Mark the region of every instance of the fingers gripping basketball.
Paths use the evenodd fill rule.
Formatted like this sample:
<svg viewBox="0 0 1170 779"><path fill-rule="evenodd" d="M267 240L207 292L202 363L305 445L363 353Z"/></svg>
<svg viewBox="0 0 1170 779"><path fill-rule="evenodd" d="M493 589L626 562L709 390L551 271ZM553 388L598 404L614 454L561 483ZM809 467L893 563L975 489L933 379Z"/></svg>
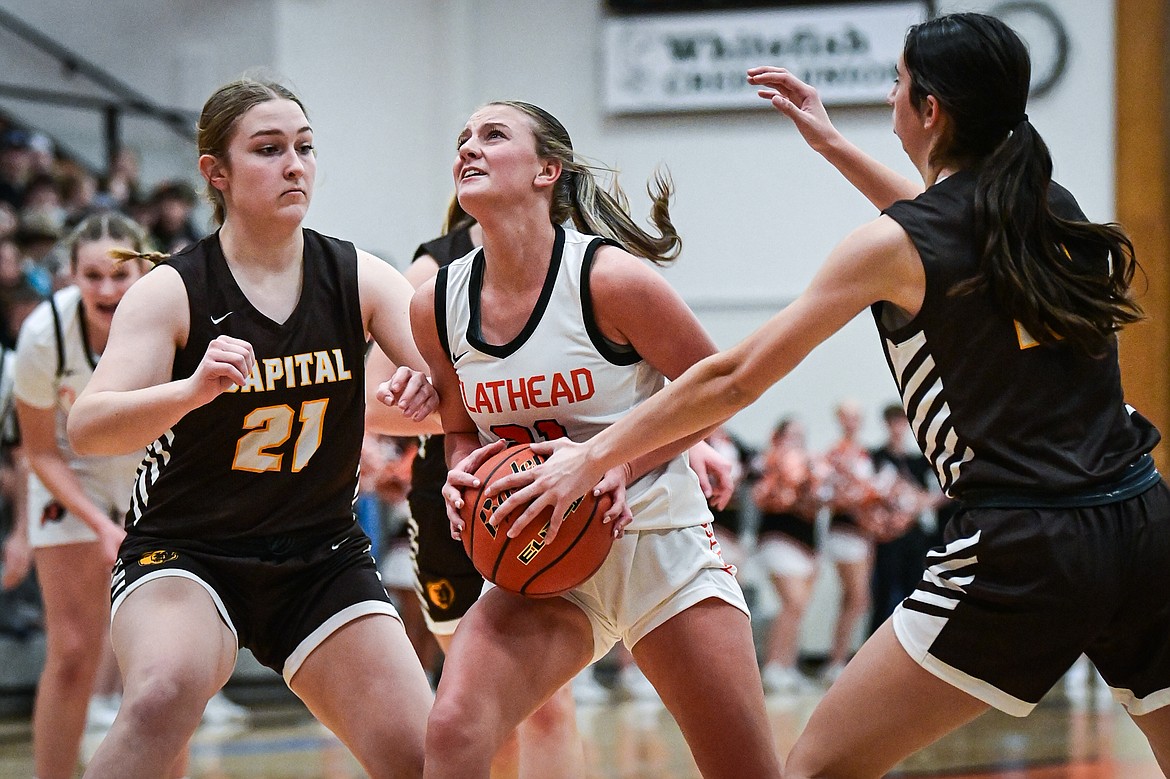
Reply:
<svg viewBox="0 0 1170 779"><path fill-rule="evenodd" d="M612 541L609 527L601 521L612 501L608 495L598 497L588 494L576 500L552 542L545 541L553 509L547 509L516 538L507 537L507 524L493 528L489 523L496 508L508 497L508 493L490 497L483 495L489 485L505 475L534 467L544 459L525 444L507 448L485 461L475 473L481 486L465 491L462 515L464 522L462 537L466 552L481 575L503 589L531 597L550 597L566 591L582 583L596 572L608 554Z"/></svg>

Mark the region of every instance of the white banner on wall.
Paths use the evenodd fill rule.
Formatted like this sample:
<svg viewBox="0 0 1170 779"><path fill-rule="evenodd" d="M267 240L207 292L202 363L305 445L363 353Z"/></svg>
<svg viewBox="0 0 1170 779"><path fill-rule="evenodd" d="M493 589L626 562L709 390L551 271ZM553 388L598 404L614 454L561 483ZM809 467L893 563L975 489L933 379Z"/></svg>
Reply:
<svg viewBox="0 0 1170 779"><path fill-rule="evenodd" d="M746 82L746 68L758 65L784 66L818 89L825 104L866 104L883 102L891 87L907 28L926 19L927 2L889 2L647 16L616 16L607 18L604 25L604 105L611 114L767 107L756 95L756 88Z"/></svg>

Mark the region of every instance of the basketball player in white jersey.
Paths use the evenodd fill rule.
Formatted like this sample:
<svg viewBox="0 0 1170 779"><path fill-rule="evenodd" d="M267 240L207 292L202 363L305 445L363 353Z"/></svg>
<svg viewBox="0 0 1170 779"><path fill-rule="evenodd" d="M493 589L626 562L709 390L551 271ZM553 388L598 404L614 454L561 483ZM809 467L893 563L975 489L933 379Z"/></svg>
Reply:
<svg viewBox="0 0 1170 779"><path fill-rule="evenodd" d="M679 240L668 218L669 183L659 179L652 210L658 237L632 223L620 192L606 193L574 151L564 126L545 111L524 102L491 103L474 113L461 133L453 171L460 203L483 227L483 248L449 265L416 293L410 309L415 336L439 392L450 472L444 492L455 535L462 529L457 511L476 466L508 440L589 439L715 349L691 311L640 257L663 263L677 255ZM720 556L704 494L680 452L701 436L694 437L609 474L607 484L617 499L609 515L621 529L607 560L591 579L560 597L532 600L496 588L485 592L464 618L451 646L428 727L426 772L428 777L487 777L491 758L510 730L589 663L623 640L678 722L702 773L709 777L779 776L780 771L766 714L746 604L731 567Z"/></svg>

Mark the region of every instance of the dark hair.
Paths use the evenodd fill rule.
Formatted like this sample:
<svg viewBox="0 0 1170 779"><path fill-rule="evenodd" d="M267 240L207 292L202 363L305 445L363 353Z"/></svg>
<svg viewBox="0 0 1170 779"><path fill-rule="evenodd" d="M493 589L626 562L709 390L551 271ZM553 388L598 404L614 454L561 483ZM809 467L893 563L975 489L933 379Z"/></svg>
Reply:
<svg viewBox="0 0 1170 779"><path fill-rule="evenodd" d="M975 226L981 259L979 275L958 284L950 294L964 294L988 287L1008 312L1042 345L1064 339L1090 354L1100 354L1119 329L1143 317L1129 287L1138 268L1132 243L1117 224L1100 224L1063 218L1052 212L1048 199L1052 176L1052 155L1025 114L1030 78L1030 59L1024 42L1005 23L989 15L956 12L913 26L906 35L903 58L910 81L910 99L920 110L927 95L932 95L951 119L950 128L932 154L932 163L943 162L976 171ZM1092 268L1073 257L1093 259Z"/></svg>
<svg viewBox="0 0 1170 779"><path fill-rule="evenodd" d="M882 417L884 422L888 424L895 421L906 418L905 409L899 404L893 403L885 406L882 411Z"/></svg>
<svg viewBox="0 0 1170 779"><path fill-rule="evenodd" d="M245 77L224 85L215 91L205 103L198 122L197 131L198 154L214 156L226 162L228 158L228 148L234 130L240 118L253 107L265 102L282 99L295 102L308 117L308 113L300 99L288 88L276 82ZM208 183L206 193L213 207L213 218L217 224L223 224L225 216L223 195Z"/></svg>
<svg viewBox="0 0 1170 779"><path fill-rule="evenodd" d="M647 189L652 201L651 221L659 231L659 236L651 235L637 225L629 215L626 195L616 181L616 172L602 166L587 163L575 153L568 132L558 120L542 108L521 101L496 101L490 104L511 107L523 113L530 119L536 140L536 151L539 158L559 160L563 170L554 191L550 212L550 219L558 225L570 220L579 231L611 239L632 253L659 264L666 264L676 259L681 249L681 240L669 218L669 199L672 193L672 184L667 174L657 173ZM597 183L594 171L603 171L612 177L608 191Z"/></svg>

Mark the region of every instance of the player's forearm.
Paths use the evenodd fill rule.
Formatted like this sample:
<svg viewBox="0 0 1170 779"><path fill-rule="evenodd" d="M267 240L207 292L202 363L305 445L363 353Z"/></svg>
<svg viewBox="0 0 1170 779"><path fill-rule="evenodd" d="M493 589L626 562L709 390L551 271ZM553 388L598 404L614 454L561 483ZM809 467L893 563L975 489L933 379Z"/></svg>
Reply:
<svg viewBox="0 0 1170 779"><path fill-rule="evenodd" d="M375 398L368 401L365 418L366 431L385 435L402 436L438 435L443 433L440 415L437 411L420 422L415 422L408 418L396 407L390 407Z"/></svg>
<svg viewBox="0 0 1170 779"><path fill-rule="evenodd" d="M866 153L839 134L827 145L817 149L855 188L881 211L899 200L917 197L923 190L922 185L898 173Z"/></svg>
<svg viewBox="0 0 1170 779"><path fill-rule="evenodd" d="M126 454L144 448L161 436L187 413L201 405L193 396L184 380L134 390L82 393L70 412L67 429L70 442L76 453L87 456Z"/></svg>
<svg viewBox="0 0 1170 779"><path fill-rule="evenodd" d="M43 485L68 512L96 530L104 522L109 522L108 517L90 500L76 474L59 452L30 452L28 456L29 467Z"/></svg>
<svg viewBox="0 0 1170 779"><path fill-rule="evenodd" d="M630 482L634 481L654 469L687 451L699 441L703 440L716 426L713 425L705 430L688 435L639 457L634 458L629 462L630 470Z"/></svg>
<svg viewBox="0 0 1170 779"><path fill-rule="evenodd" d="M591 465L590 471L604 472L622 463L638 461L647 462L660 450L667 451L666 447L676 448L677 452L685 451L708 431L722 423L757 397L761 392L743 385L734 357L719 353L696 364L679 378L645 401L616 423L587 442L587 456Z"/></svg>

